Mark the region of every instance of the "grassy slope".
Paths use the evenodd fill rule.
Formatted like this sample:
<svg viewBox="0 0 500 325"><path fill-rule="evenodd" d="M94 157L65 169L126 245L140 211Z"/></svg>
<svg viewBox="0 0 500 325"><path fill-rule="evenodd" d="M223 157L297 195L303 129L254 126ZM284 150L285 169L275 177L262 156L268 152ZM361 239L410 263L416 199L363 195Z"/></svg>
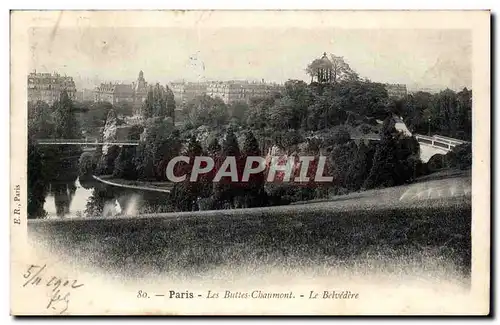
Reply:
<svg viewBox="0 0 500 325"><path fill-rule="evenodd" d="M422 252L432 255L429 263L434 264L444 260L452 262L461 274L468 275L470 270L471 241L470 237L471 217L471 199L466 190L470 187L470 179L459 178L433 181L401 187L352 194L333 201L279 207L215 211L191 212L117 219L85 219L66 221L35 221L29 223L29 233L43 236L45 244L64 253L68 258L111 272L126 274L181 272L185 274L202 274L218 266L263 265L291 269L298 267L318 267L325 268L341 265L348 265L371 258L384 262L398 259L413 258L413 263L423 263Z"/></svg>

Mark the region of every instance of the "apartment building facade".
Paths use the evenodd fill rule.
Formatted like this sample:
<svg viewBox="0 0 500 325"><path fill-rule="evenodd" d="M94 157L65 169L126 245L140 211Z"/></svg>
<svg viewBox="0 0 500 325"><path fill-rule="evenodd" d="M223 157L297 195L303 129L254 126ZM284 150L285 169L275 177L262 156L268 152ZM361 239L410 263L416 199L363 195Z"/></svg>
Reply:
<svg viewBox="0 0 500 325"><path fill-rule="evenodd" d="M113 83L112 82L106 83L101 83L94 91L94 101L107 101L114 105L114 104L127 103L131 105L136 109L140 108L147 97L148 85L144 78L144 73L140 70L137 80L131 84Z"/></svg>
<svg viewBox="0 0 500 325"><path fill-rule="evenodd" d="M402 98L406 97L408 93L406 84L386 84L385 86L388 93L388 96L394 98Z"/></svg>
<svg viewBox="0 0 500 325"><path fill-rule="evenodd" d="M28 85L28 101L36 102L37 101L43 101L50 105L59 99L61 91L65 90L71 99L75 99L76 89L75 83L72 77L68 76L63 76L55 72L53 73L38 73L35 71L28 75L27 81Z"/></svg>
<svg viewBox="0 0 500 325"><path fill-rule="evenodd" d="M235 80L237 81L221 81L201 82L197 83L193 82L174 82L169 84L174 94L175 100L178 105L189 101L198 96L205 94L213 98L219 98L225 102L223 103L230 104L238 101L249 102L250 98L264 96L274 91L279 91L283 88L280 84L260 82L241 81Z"/></svg>
<svg viewBox="0 0 500 325"><path fill-rule="evenodd" d="M258 82L242 81L229 81L225 82L217 82L211 83L208 87L206 94L214 98L221 98L227 105L235 102L249 102L251 98L259 97L263 97L275 91L281 91L282 87L281 85L273 83Z"/></svg>
<svg viewBox="0 0 500 325"><path fill-rule="evenodd" d="M208 90L209 83L205 82L173 82L169 84L169 85L174 95L175 100L178 105L189 101L196 97L207 93L207 88Z"/></svg>

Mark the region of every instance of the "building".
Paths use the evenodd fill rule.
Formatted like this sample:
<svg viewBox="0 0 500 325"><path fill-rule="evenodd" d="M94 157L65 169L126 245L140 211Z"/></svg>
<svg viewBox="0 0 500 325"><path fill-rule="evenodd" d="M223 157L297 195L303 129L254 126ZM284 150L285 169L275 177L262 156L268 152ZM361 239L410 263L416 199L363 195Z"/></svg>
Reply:
<svg viewBox="0 0 500 325"><path fill-rule="evenodd" d="M209 84L207 88L207 95L208 95L214 98L218 98L223 99L224 103L229 104L240 101L243 102L249 102L251 98L263 97L275 91L279 91L283 88L281 85L273 83L258 82L240 81L227 81L225 82L214 82Z"/></svg>
<svg viewBox="0 0 500 325"><path fill-rule="evenodd" d="M183 82L172 82L168 84L174 94L175 101L179 104L182 103L183 99L184 91L184 87L185 83Z"/></svg>
<svg viewBox="0 0 500 325"><path fill-rule="evenodd" d="M407 88L405 84L385 84L386 89L390 98L401 98L406 97L408 93Z"/></svg>
<svg viewBox="0 0 500 325"><path fill-rule="evenodd" d="M327 53L325 51L323 55L320 59L314 60L309 67L313 71L308 71L311 75L313 81L320 83L329 83L334 81L333 66L331 60L327 57Z"/></svg>
<svg viewBox="0 0 500 325"><path fill-rule="evenodd" d="M90 89L82 89L75 92L75 99L78 101L82 102L87 101L94 101L95 99L95 94L94 90Z"/></svg>
<svg viewBox="0 0 500 325"><path fill-rule="evenodd" d="M423 87L419 88L414 88L408 91L409 94L414 94L418 92L426 92L431 94L435 94L439 93L440 89L438 88Z"/></svg>
<svg viewBox="0 0 500 325"><path fill-rule="evenodd" d="M147 96L148 90L148 85L144 78L144 73L140 70L137 81L131 84L113 83L103 83L94 90L94 101L106 101L112 104L126 103L131 104L134 108L136 110L140 109Z"/></svg>
<svg viewBox="0 0 500 325"><path fill-rule="evenodd" d="M114 105L120 103L127 103L134 104L134 90L131 84L127 84L105 83L100 83L102 84L95 89L95 102L106 101Z"/></svg>
<svg viewBox="0 0 500 325"><path fill-rule="evenodd" d="M136 109L140 107L145 100L147 96L148 90L148 84L145 80L143 71L141 70L138 77L137 81L132 84L132 86L134 94L134 106Z"/></svg>
<svg viewBox="0 0 500 325"><path fill-rule="evenodd" d="M28 85L28 101L43 101L51 105L60 98L60 93L64 90L66 91L70 99L75 99L76 88L73 78L68 76L62 76L57 73L38 73L35 71L28 75L27 81Z"/></svg>
<svg viewBox="0 0 500 325"><path fill-rule="evenodd" d="M170 88L171 88L178 106L189 101L198 96L205 94L213 98L220 98L227 104L239 101L247 102L254 97L262 97L274 91L280 91L282 86L274 83L256 82L234 80L232 81L193 82L174 82L169 84Z"/></svg>
<svg viewBox="0 0 500 325"><path fill-rule="evenodd" d="M183 101L186 102L191 100L198 96L203 95L207 93L208 83L204 82L190 82L185 85L184 90L183 97ZM174 96L175 98L175 93Z"/></svg>

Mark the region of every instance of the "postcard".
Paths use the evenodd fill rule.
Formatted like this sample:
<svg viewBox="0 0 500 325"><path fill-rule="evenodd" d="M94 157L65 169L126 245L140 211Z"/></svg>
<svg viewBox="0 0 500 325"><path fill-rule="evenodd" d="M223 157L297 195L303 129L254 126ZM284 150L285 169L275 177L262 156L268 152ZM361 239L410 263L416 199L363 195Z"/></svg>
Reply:
<svg viewBox="0 0 500 325"><path fill-rule="evenodd" d="M11 315L488 315L490 311L490 11L331 11L326 10L198 11L161 10L155 11L15 11L11 11L11 60L10 153Z"/></svg>

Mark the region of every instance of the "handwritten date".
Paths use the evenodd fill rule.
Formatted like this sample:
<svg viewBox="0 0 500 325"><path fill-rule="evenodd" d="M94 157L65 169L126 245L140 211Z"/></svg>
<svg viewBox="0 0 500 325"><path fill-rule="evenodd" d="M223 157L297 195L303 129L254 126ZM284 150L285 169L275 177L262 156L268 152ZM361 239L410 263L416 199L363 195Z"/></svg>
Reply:
<svg viewBox="0 0 500 325"><path fill-rule="evenodd" d="M55 311L59 311L60 314L64 313L68 308L72 291L84 285L75 280L65 279L54 276L46 276L46 265L41 266L31 264L23 275L26 280L23 285L23 287L31 286L35 287L42 286L48 287L51 289L49 297L49 301L45 309L50 309Z"/></svg>

